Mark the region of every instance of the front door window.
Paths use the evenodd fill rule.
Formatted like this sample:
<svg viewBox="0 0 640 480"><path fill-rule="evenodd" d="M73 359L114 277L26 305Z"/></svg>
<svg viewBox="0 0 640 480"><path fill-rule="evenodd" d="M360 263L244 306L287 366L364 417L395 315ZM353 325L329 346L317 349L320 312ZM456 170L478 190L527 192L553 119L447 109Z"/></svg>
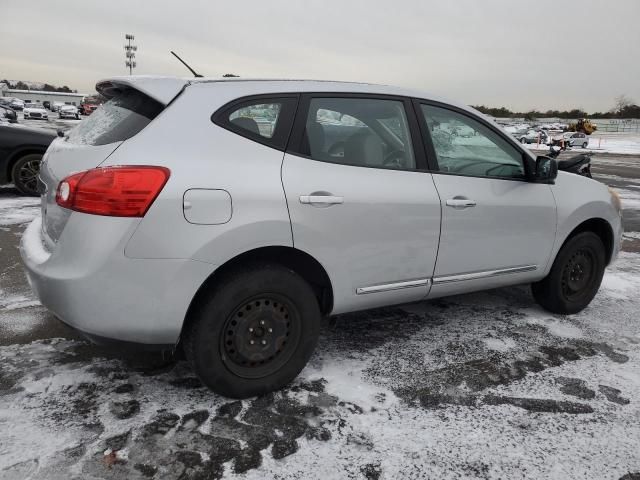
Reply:
<svg viewBox="0 0 640 480"><path fill-rule="evenodd" d="M439 172L473 176L523 179L525 175L522 153L498 134L473 118L448 109L422 104L421 109L432 139L438 163Z"/></svg>

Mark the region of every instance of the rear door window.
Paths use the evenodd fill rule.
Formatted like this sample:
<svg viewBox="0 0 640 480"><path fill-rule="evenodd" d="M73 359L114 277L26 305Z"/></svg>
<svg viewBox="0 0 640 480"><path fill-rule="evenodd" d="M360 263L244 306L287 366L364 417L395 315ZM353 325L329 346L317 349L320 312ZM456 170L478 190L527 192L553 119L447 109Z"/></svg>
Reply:
<svg viewBox="0 0 640 480"><path fill-rule="evenodd" d="M316 160L355 166L407 170L415 170L416 166L409 126L403 101L377 98L355 97L326 97L311 98L302 139L298 153Z"/></svg>
<svg viewBox="0 0 640 480"><path fill-rule="evenodd" d="M85 145L103 145L126 140L134 136L147 126L164 108L161 103L134 89L125 89L116 94L88 117L69 133L68 140L73 143Z"/></svg>

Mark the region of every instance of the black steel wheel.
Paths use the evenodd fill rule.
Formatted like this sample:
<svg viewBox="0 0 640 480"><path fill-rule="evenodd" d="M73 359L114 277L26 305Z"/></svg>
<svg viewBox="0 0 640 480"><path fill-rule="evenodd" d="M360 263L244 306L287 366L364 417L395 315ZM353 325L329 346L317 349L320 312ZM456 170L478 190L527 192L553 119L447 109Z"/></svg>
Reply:
<svg viewBox="0 0 640 480"><path fill-rule="evenodd" d="M220 345L224 363L230 371L243 378L263 378L279 370L289 359L295 350L300 338L300 315L295 305L286 297L274 294L265 294L251 298L239 305L227 319L224 328L224 335L220 337Z"/></svg>
<svg viewBox="0 0 640 480"><path fill-rule="evenodd" d="M539 304L551 312L565 314L577 313L586 307L596 295L601 283L606 263L605 247L599 236L593 232L582 232L568 239L560 250L547 277L531 285L534 297Z"/></svg>
<svg viewBox="0 0 640 480"><path fill-rule="evenodd" d="M38 196L38 177L40 169L40 165L42 158L42 154L28 154L18 160L14 165L12 171L12 180L19 192L25 195L34 196Z"/></svg>
<svg viewBox="0 0 640 480"><path fill-rule="evenodd" d="M574 301L578 299L587 292L597 276L595 268L596 262L596 257L592 248L586 247L575 250L569 259L565 264L562 273L562 293L567 301Z"/></svg>
<svg viewBox="0 0 640 480"><path fill-rule="evenodd" d="M192 367L203 383L215 392L233 398L244 398L262 394L282 388L294 379L306 364L314 350L318 339L321 316L318 301L313 290L305 280L296 273L280 265L268 264L258 264L233 271L223 275L208 292L203 293L190 315L183 333L183 345L186 356Z"/></svg>

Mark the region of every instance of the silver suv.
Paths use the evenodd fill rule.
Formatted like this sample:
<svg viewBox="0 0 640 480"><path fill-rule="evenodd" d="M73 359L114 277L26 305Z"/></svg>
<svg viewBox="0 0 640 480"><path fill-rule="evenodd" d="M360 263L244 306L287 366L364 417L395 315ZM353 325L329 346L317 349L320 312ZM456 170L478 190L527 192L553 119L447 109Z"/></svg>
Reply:
<svg viewBox="0 0 640 480"><path fill-rule="evenodd" d="M214 391L230 397L247 397L280 388L295 378L313 353L323 316L517 284L531 284L535 300L551 312L567 314L583 310L597 293L606 265L617 256L621 234L620 202L603 184L581 176L557 171L557 163L548 157L535 157L509 135L475 110L421 93L385 86L336 82L181 79L158 77L122 77L100 82L96 89L110 100L47 150L41 167L42 215L28 227L20 248L31 283L42 303L63 321L97 342L118 340L171 350L181 345L199 378Z"/></svg>

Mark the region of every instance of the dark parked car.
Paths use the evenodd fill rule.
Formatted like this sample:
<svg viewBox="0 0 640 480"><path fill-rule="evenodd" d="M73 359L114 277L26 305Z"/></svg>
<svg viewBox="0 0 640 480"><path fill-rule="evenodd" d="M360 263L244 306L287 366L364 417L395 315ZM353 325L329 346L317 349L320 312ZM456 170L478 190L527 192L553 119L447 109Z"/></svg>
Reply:
<svg viewBox="0 0 640 480"><path fill-rule="evenodd" d="M11 108L7 106L0 105L0 119L4 119L10 123L17 123L17 113Z"/></svg>
<svg viewBox="0 0 640 480"><path fill-rule="evenodd" d="M49 145L56 137L56 133L46 130L4 124L0 124L0 184L12 182L21 193L27 195L38 195L37 186L39 169L42 157Z"/></svg>

